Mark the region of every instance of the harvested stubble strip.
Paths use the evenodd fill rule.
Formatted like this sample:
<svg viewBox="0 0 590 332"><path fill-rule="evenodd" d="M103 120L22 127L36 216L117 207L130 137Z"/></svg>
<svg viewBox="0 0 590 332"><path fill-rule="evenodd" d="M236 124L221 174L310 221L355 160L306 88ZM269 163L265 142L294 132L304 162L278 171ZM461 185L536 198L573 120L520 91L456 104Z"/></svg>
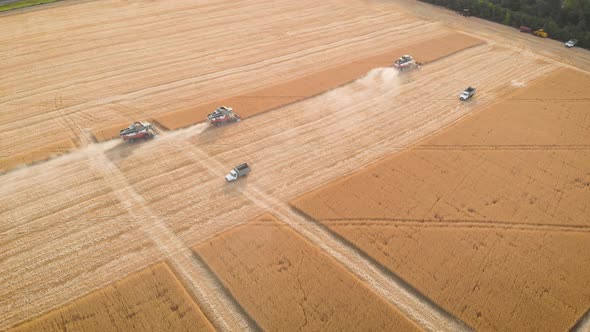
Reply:
<svg viewBox="0 0 590 332"><path fill-rule="evenodd" d="M225 232L193 248L220 279L224 285L252 318L265 330L294 330L371 331L414 331L419 329L391 305L368 289L354 276L335 261L271 215L265 214L246 224Z"/></svg>
<svg viewBox="0 0 590 332"><path fill-rule="evenodd" d="M12 329L18 331L214 331L213 327L187 292L166 263L161 262L129 276L102 289L77 300L72 303Z"/></svg>
<svg viewBox="0 0 590 332"><path fill-rule="evenodd" d="M108 127L104 127L93 131L92 134L97 142L101 142L110 140L119 136L121 130L126 128L132 123L126 122L124 123L119 123Z"/></svg>
<svg viewBox="0 0 590 332"><path fill-rule="evenodd" d="M154 119L164 127L171 130L189 126L204 121L209 113L221 104L233 107L235 111L245 118L302 100L325 92L358 79L374 68L390 66L396 58L404 54L412 54L414 58L423 63L431 62L453 54L468 48L483 44L482 40L456 32L451 32L442 36L413 44L402 48L395 48L386 53L362 59L330 68L280 84L257 90L250 93L219 100L189 109L177 111L154 117Z"/></svg>

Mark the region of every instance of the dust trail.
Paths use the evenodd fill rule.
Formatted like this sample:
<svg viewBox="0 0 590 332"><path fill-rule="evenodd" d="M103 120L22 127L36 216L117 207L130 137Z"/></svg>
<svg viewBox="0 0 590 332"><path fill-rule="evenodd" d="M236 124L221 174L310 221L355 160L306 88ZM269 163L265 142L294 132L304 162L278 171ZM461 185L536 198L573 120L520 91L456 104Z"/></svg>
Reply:
<svg viewBox="0 0 590 332"><path fill-rule="evenodd" d="M5 195L9 195L18 190L23 185L30 184L31 179L37 182L42 182L46 179L54 177L55 171L63 170L66 165L87 159L98 154L104 154L112 160L118 160L136 155L147 154L154 144L182 139L187 139L198 135L208 128L206 123L201 123L190 127L170 132L161 131L159 135L153 140L147 141L141 141L134 143L125 142L119 139L115 139L98 143L91 143L84 140L84 146L69 153L56 156L42 163L40 168L38 163L28 166L22 166L9 172L11 176L6 176L2 177L2 185L0 188L0 194Z"/></svg>
<svg viewBox="0 0 590 332"><path fill-rule="evenodd" d="M105 142L86 145L85 147L73 151L69 153L60 155L46 161L41 164L35 164L27 166L23 166L8 173L11 175L2 177L2 184L0 187L0 194L4 195L8 195L18 190L23 186L30 185L31 181L38 182L42 182L47 179L52 178L65 168L78 162L86 159L93 154L100 152L104 152L114 148L122 143L117 140L114 140Z"/></svg>
<svg viewBox="0 0 590 332"><path fill-rule="evenodd" d="M520 88L525 86L525 83L517 80L512 80L511 82L511 86L517 87Z"/></svg>
<svg viewBox="0 0 590 332"><path fill-rule="evenodd" d="M114 192L118 200L144 233L153 241L178 273L190 287L191 292L197 297L199 305L209 312L208 318L222 330L237 330L244 331L253 329L248 317L244 317L234 301L224 294L223 288L201 263L195 259L191 250L168 226L156 213L149 208L147 203L144 199L131 185L125 176L114 163L107 158L101 146L91 144L85 151L89 158L91 165L101 172L107 184ZM182 135L190 133L196 129L183 131Z"/></svg>
<svg viewBox="0 0 590 332"><path fill-rule="evenodd" d="M162 131L159 136L161 136L160 142L168 142L177 140L182 139L188 139L198 135L205 131L209 127L208 123L200 123L195 125L185 128L173 131Z"/></svg>
<svg viewBox="0 0 590 332"><path fill-rule="evenodd" d="M321 248L367 284L377 293L387 300L420 325L430 331L467 331L471 329L428 300L422 295L408 288L397 276L393 278L389 276L373 263L360 255L358 251L341 241L314 222L308 220L297 213L287 204L282 202L252 185L248 185L241 191L245 197L259 207L275 215L282 221L304 236L313 243ZM222 178L225 174L223 165L203 151L187 142L184 147L185 156L189 156L195 163L199 163L215 176ZM176 146L177 150L182 147Z"/></svg>

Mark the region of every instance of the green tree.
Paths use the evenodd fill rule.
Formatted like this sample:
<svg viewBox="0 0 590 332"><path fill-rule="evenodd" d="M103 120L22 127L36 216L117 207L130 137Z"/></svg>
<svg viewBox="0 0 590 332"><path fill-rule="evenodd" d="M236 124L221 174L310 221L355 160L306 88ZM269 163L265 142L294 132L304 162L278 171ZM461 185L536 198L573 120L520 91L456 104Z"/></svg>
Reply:
<svg viewBox="0 0 590 332"><path fill-rule="evenodd" d="M535 29L544 28L549 34L550 38L561 40L575 38L579 40L578 46L590 49L590 0L465 0L420 0L422 1L446 7L453 10L458 11L468 7L473 15L493 21L517 27L523 25Z"/></svg>
<svg viewBox="0 0 590 332"><path fill-rule="evenodd" d="M502 22L503 24L507 25L511 25L512 21L511 12L510 10L507 10L504 18Z"/></svg>

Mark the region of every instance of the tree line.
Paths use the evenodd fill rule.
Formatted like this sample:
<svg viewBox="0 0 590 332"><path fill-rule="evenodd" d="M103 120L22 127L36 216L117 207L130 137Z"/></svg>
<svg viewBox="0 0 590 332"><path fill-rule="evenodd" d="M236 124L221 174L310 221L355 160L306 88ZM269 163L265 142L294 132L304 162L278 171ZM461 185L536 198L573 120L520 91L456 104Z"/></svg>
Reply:
<svg viewBox="0 0 590 332"><path fill-rule="evenodd" d="M469 10L472 15L514 27L527 26L534 30L543 29L548 33L550 38L561 40L578 39L578 46L590 49L590 0L471 0L419 0L421 1L445 7L457 11Z"/></svg>

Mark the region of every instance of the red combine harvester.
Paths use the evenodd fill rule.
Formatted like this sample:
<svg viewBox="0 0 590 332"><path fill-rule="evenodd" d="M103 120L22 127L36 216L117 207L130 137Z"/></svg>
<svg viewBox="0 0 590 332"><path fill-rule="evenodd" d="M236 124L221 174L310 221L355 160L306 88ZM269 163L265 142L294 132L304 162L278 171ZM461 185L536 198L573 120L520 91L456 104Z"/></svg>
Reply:
<svg viewBox="0 0 590 332"><path fill-rule="evenodd" d="M208 120L211 125L219 126L225 123L240 122L241 118L238 114L234 113L231 107L222 106L217 108L214 112L208 115Z"/></svg>
<svg viewBox="0 0 590 332"><path fill-rule="evenodd" d="M155 137L158 133L157 129L147 122L135 122L127 128L120 131L120 136L124 141L128 141L132 143L139 139L143 139L147 140Z"/></svg>

